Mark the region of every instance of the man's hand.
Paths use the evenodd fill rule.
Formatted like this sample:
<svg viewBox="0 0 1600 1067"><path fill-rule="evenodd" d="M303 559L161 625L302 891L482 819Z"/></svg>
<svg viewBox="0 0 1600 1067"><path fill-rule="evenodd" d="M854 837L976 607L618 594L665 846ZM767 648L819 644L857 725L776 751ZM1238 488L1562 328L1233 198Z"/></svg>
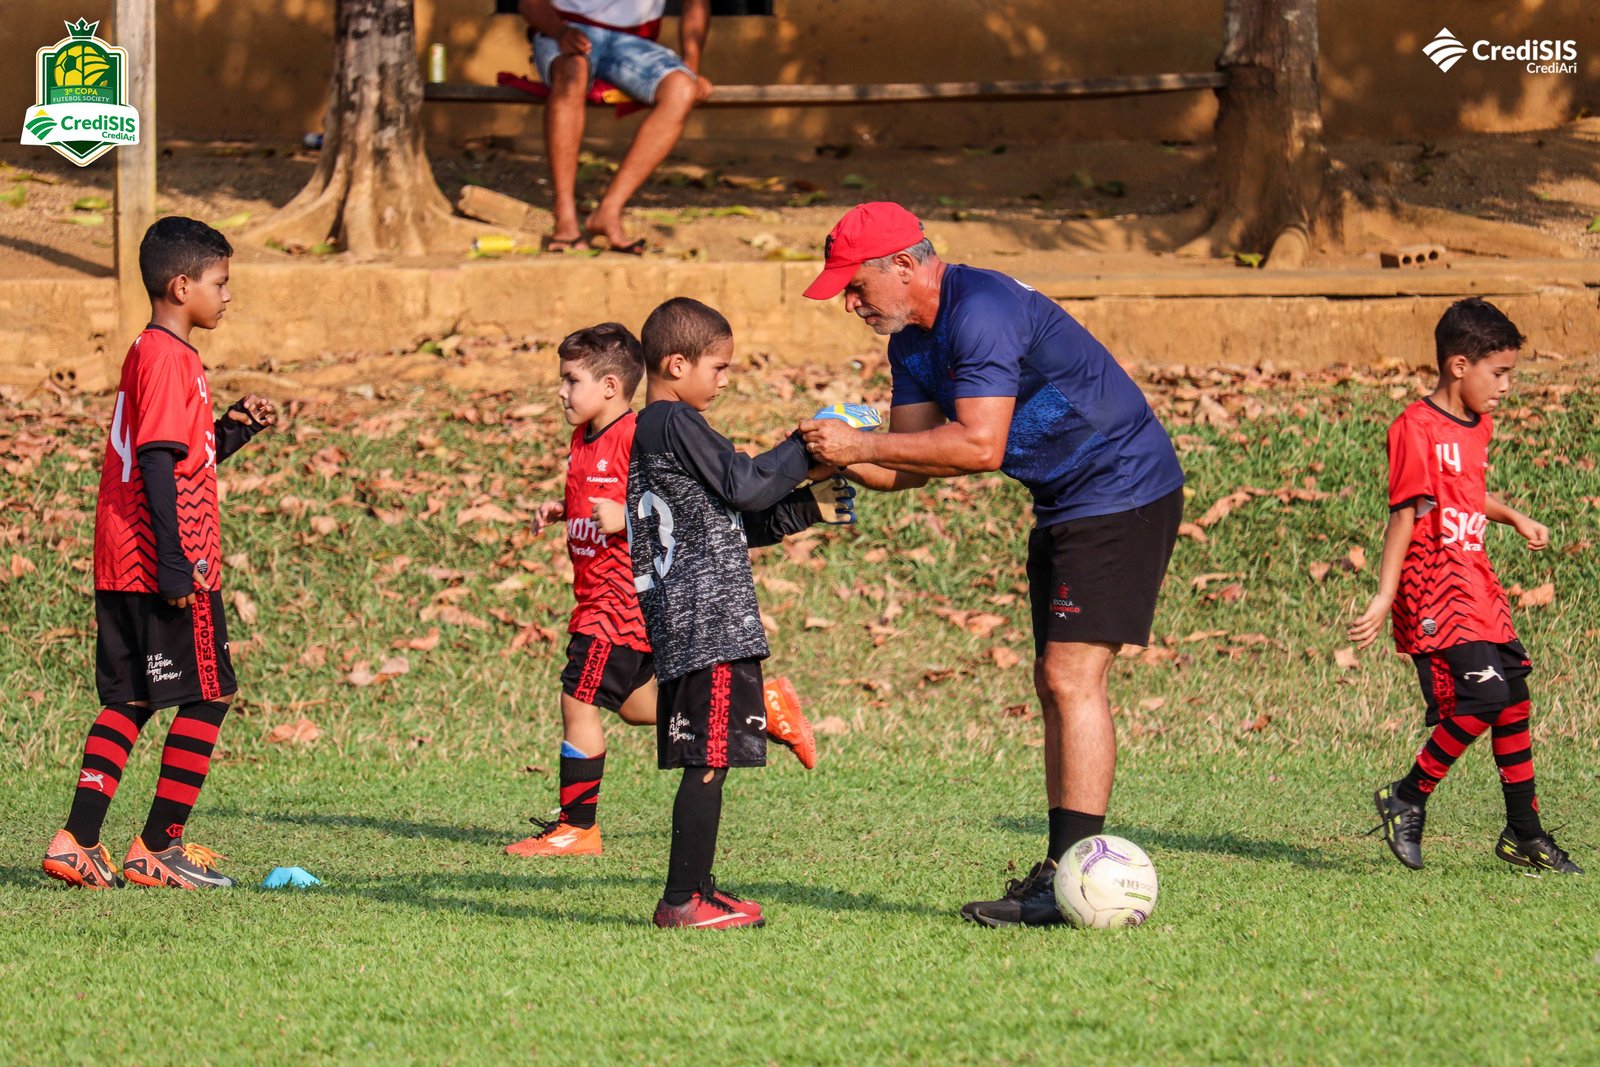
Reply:
<svg viewBox="0 0 1600 1067"><path fill-rule="evenodd" d="M834 419L808 419L799 423L798 428L802 435L807 450L815 460L840 468L846 467L853 463L869 461L870 437L850 427L847 423Z"/></svg>
<svg viewBox="0 0 1600 1067"><path fill-rule="evenodd" d="M567 24L565 28L556 39L562 55L576 55L587 56L591 53L593 45L588 36L575 25Z"/></svg>
<svg viewBox="0 0 1600 1067"><path fill-rule="evenodd" d="M703 74L696 73L695 79L694 103L699 104L710 98L714 90L714 86L711 80Z"/></svg>
<svg viewBox="0 0 1600 1067"><path fill-rule="evenodd" d="M1546 526L1524 515L1518 515L1512 524L1517 533L1525 539L1528 549L1532 551L1539 551L1545 549L1550 544L1550 531Z"/></svg>
<svg viewBox="0 0 1600 1067"><path fill-rule="evenodd" d="M623 531L626 526L626 507L616 500L591 496L590 501L593 506L594 518L601 532L608 536Z"/></svg>
<svg viewBox="0 0 1600 1067"><path fill-rule="evenodd" d="M234 421L247 424L253 423L263 428L277 424L277 409L270 399L253 394L249 394L242 398L227 411L227 417Z"/></svg>
<svg viewBox="0 0 1600 1067"><path fill-rule="evenodd" d="M565 517L564 501L557 501L551 500L539 505L530 524L533 535L538 536L544 528L556 522L562 521Z"/></svg>
<svg viewBox="0 0 1600 1067"><path fill-rule="evenodd" d="M1392 607L1392 598L1378 593L1372 599L1364 611L1350 625L1347 630L1347 636L1359 648L1363 649L1372 644L1381 631L1383 622L1388 616Z"/></svg>

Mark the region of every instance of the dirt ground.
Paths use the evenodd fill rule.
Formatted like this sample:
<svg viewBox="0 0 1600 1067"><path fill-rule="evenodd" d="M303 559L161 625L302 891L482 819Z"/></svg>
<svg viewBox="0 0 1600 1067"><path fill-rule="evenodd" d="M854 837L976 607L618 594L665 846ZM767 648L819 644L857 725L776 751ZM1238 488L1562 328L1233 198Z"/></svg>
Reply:
<svg viewBox="0 0 1600 1067"><path fill-rule="evenodd" d="M1026 256L1039 249L1040 230L1062 219L1169 216L1196 206L1209 182L1210 146L1129 142L1027 146L982 145L953 148L822 145L763 146L686 145L636 197L629 226L650 238L656 256L727 261L819 258L821 239L844 207L864 199L897 199L947 231L965 231L991 254ZM1437 142L1351 142L1330 144L1337 183L1343 188L1530 226L1571 246L1587 258L1600 258L1600 200L1600 117L1541 132L1451 137ZM46 149L0 145L0 279L110 275L112 265L112 166L108 160L80 170ZM161 151L159 210L192 215L236 233L261 222L303 186L316 162L316 152L285 144L169 144ZM430 155L439 184L453 203L465 184L478 184L545 208L549 189L536 135L528 141L432 145ZM586 154L581 176L581 195L596 196L603 187L616 152ZM240 250L244 257L276 257L285 252L259 247ZM1174 256L1146 254L1139 267L1149 269ZM1323 251L1312 263L1339 266L1340 255Z"/></svg>

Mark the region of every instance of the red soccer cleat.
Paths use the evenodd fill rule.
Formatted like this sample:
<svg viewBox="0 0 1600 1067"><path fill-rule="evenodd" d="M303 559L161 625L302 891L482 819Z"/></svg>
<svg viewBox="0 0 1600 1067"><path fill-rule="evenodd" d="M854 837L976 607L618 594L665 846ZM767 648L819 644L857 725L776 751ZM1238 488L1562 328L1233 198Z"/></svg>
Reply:
<svg viewBox="0 0 1600 1067"><path fill-rule="evenodd" d="M785 677L780 676L767 681L764 688L764 696L768 736L790 748L806 769L813 769L817 760L817 749L812 727L802 712L799 697L792 683Z"/></svg>
<svg viewBox="0 0 1600 1067"><path fill-rule="evenodd" d="M652 921L659 928L689 928L728 929L740 927L758 927L764 925L764 919L758 911L753 914L735 907L714 891L709 897L697 891L686 903L677 906L669 905L664 899L659 902Z"/></svg>

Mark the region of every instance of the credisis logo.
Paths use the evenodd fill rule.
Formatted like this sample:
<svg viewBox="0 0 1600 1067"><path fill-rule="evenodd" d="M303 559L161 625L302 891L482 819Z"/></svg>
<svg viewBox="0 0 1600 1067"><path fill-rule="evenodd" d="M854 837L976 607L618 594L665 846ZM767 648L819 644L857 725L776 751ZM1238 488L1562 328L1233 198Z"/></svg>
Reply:
<svg viewBox="0 0 1600 1067"><path fill-rule="evenodd" d="M95 36L99 23L81 19L66 23L69 36L36 52L36 101L25 113L21 143L48 146L79 166L86 166L117 145L138 144L139 118L136 109L123 103L127 97L126 50L110 46Z"/></svg>
<svg viewBox="0 0 1600 1067"><path fill-rule="evenodd" d="M1469 46L1456 37L1448 28L1443 28L1421 51L1443 71L1447 72L1470 53L1472 59L1481 62L1521 62L1526 72L1532 74L1578 74L1578 58L1577 41L1570 39L1526 39L1514 44L1498 44L1485 39L1476 40Z"/></svg>
<svg viewBox="0 0 1600 1067"><path fill-rule="evenodd" d="M1424 53L1443 71L1447 72L1464 56L1468 53L1469 49L1446 27L1428 44L1423 49Z"/></svg>

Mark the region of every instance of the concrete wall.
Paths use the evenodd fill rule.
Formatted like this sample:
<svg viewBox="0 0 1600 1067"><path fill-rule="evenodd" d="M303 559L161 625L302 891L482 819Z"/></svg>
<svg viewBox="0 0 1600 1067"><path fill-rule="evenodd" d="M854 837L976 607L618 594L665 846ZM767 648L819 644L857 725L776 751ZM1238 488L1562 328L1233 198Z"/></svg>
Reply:
<svg viewBox="0 0 1600 1067"><path fill-rule="evenodd" d="M913 81L1038 78L1210 70L1219 46L1222 0L916 0L777 0L777 18L727 18L714 22L707 60L708 76L727 83ZM1581 105L1600 112L1600 5L1588 0L1322 0L1321 13L1323 103L1328 131L1334 137L1428 137L1455 131L1544 129L1570 118ZM333 0L159 0L159 134L180 139L293 138L320 127L331 58ZM713 111L694 118L691 138L958 144L1084 139L1208 138L1216 105L1208 93L1104 101ZM492 0L415 0L420 50L435 40L447 44L450 80L492 83L497 70L528 70L520 19L488 15ZM33 101L33 51L64 36L63 19L110 17L111 0L1 0L0 115L14 115L16 129L0 128L7 141L19 136L21 112ZM1520 64L1464 60L1448 73L1439 72L1419 50L1444 25L1469 44L1480 37L1503 43L1546 37L1576 39L1580 53L1578 74L1528 74ZM537 108L429 105L429 133L447 139L486 134L537 137ZM597 112L591 129L605 138L631 129Z"/></svg>

